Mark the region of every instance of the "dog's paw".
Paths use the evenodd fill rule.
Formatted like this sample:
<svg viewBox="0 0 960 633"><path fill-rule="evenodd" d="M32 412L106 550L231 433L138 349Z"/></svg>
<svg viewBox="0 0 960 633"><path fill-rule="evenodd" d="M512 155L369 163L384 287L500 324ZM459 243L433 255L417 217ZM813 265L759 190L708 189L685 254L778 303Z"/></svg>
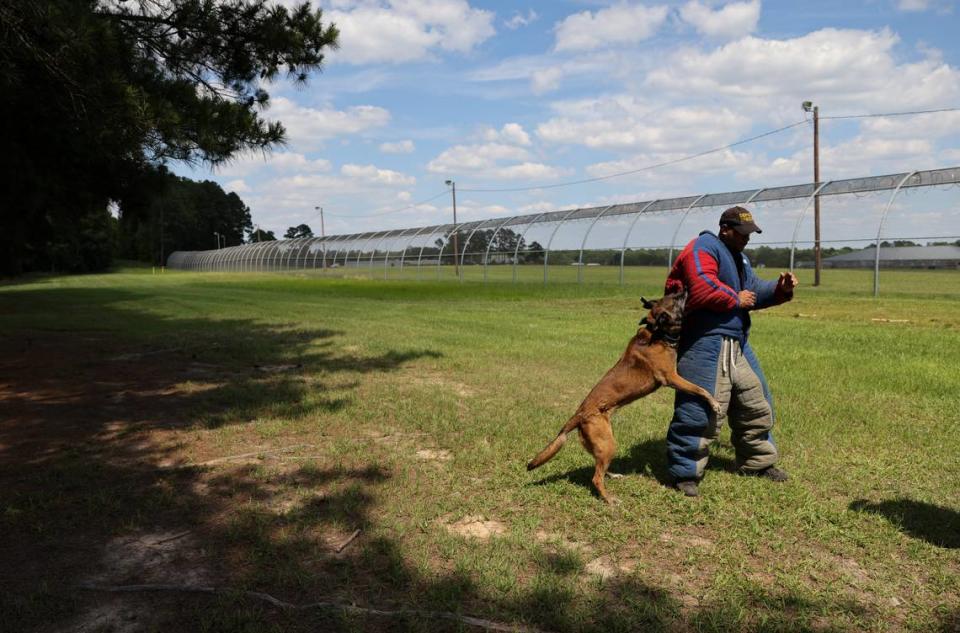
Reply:
<svg viewBox="0 0 960 633"><path fill-rule="evenodd" d="M611 472L604 473L608 478L612 479L622 479L626 476L624 474Z"/></svg>

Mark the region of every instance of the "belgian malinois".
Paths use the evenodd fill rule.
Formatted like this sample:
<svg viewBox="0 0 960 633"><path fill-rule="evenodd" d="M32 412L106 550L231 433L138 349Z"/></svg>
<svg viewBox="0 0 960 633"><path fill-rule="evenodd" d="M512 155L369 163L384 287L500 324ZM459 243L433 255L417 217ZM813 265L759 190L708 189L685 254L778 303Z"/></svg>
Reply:
<svg viewBox="0 0 960 633"><path fill-rule="evenodd" d="M677 350L687 292L683 290L679 293L669 294L657 301L650 301L642 297L643 307L649 311L618 362L610 369L589 393L555 439L526 465L528 470L533 470L551 459L565 445L567 433L579 428L581 443L595 457L596 465L592 482L601 498L608 503L615 501L605 490L604 479L616 449L610 418L617 409L651 393L662 386L670 386L677 390L705 398L717 416L721 414L720 405L708 391L684 379L676 372Z"/></svg>

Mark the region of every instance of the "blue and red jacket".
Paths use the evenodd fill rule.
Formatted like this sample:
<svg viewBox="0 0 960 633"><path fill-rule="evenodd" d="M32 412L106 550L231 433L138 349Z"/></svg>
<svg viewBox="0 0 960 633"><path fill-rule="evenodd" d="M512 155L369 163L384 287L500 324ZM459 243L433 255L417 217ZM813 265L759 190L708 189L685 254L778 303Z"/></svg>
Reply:
<svg viewBox="0 0 960 633"><path fill-rule="evenodd" d="M665 291L669 293L686 288L689 294L686 304L683 333L682 337L711 335L718 334L745 340L750 327L750 317L747 309L740 308L738 293L742 290L752 290L757 296L756 304L751 310L761 309L790 301L793 292L787 293L778 288L777 282L761 280L755 274L746 255L732 253L716 235L709 231L704 231L687 245L675 261L666 281ZM742 263L738 266L735 257L739 257Z"/></svg>

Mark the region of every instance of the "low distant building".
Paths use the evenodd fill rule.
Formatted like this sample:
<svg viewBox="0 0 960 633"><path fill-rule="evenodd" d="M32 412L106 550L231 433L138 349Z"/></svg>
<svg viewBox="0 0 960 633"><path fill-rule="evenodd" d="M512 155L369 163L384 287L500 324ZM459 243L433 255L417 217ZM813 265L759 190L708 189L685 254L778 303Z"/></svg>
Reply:
<svg viewBox="0 0 960 633"><path fill-rule="evenodd" d="M918 246L880 247L880 266L886 268L960 269L960 246L952 245L944 246ZM828 268L874 268L876 259L876 247L871 246L862 250L830 257L823 260L823 267Z"/></svg>

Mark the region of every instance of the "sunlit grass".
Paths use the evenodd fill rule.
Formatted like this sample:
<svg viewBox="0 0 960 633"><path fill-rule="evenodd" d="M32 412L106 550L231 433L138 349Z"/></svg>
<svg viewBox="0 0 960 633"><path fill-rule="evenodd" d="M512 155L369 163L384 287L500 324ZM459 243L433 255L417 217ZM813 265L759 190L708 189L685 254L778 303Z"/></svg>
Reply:
<svg viewBox="0 0 960 633"><path fill-rule="evenodd" d="M642 316L639 295L660 296L666 268L631 268L621 288L616 267L585 271L582 286L573 267L551 268L547 287L534 266L514 285L509 267L492 267L485 285L472 269L463 285L441 268L442 282L356 277L359 271L269 274L201 274L136 270L107 275L49 278L0 288L0 330L6 336L43 336L45 332L108 332L135 347L189 349L198 359L247 373L195 403L190 424L175 433L182 459L195 461L271 447L310 444L289 454L300 461L265 457L254 470L235 471L229 463L212 467L210 488L230 495L229 520L202 515L217 538L207 545L238 562L221 582L310 601L327 595L361 604L452 611L552 630L877 630L946 630L960 608L960 362L960 272L883 271L881 299L873 299L871 271L825 271L822 287L811 288L812 272L803 270L796 301L755 315L751 338L771 385L778 412L776 435L791 481L781 486L736 476L726 469L734 456L724 433L696 501L663 487L665 439L674 394L663 390L623 410L614 420L619 452L613 468L630 475L607 485L623 503L611 510L590 489L591 458L572 441L553 461L531 474L522 467L557 431L595 381L618 357ZM322 566L320 528L348 533L355 525L364 530L348 557ZM225 600L203 616L224 631L277 622L269 612L247 612L234 623ZM446 529L466 517L498 522L503 532L486 540L461 536ZM268 362L300 365L294 373L251 378L249 368ZM346 618L325 626L387 631L389 623ZM421 621L397 626L402 630L447 630L448 624ZM309 623L284 621L284 630L310 630ZM93 496L88 513L112 501ZM241 481L260 492L257 496L239 492Z"/></svg>

